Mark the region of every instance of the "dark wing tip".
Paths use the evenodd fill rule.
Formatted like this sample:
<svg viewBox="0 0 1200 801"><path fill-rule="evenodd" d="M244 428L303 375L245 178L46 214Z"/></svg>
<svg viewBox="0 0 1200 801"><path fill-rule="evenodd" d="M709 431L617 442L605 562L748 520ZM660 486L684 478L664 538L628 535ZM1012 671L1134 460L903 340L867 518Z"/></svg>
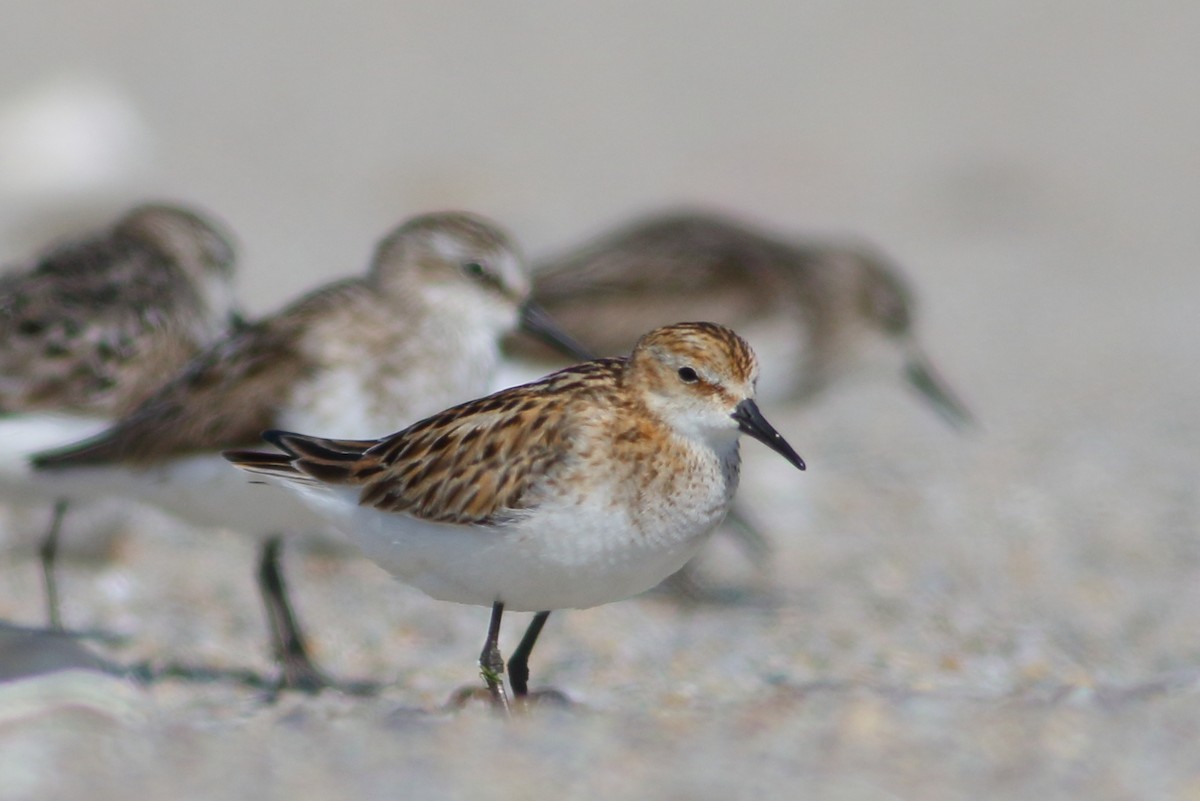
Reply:
<svg viewBox="0 0 1200 801"><path fill-rule="evenodd" d="M264 457L271 456L280 456L280 454L270 454L262 452L245 449L231 449L221 451L221 456L228 461L235 464L255 462Z"/></svg>
<svg viewBox="0 0 1200 801"><path fill-rule="evenodd" d="M343 465L359 461L368 449L377 444L379 440L360 440L324 438L280 430L269 430L262 433L262 438L288 455L292 460L310 462L327 462Z"/></svg>
<svg viewBox="0 0 1200 801"><path fill-rule="evenodd" d="M244 469L255 469L268 468L277 470L282 469L291 470L291 458L285 454L246 450L222 450L221 456L231 463Z"/></svg>
<svg viewBox="0 0 1200 801"><path fill-rule="evenodd" d="M285 454L277 453L246 450L229 450L221 452L222 457L238 468L250 473L297 481L303 481L308 478L292 463L291 458Z"/></svg>
<svg viewBox="0 0 1200 801"><path fill-rule="evenodd" d="M112 441L107 435L101 434L96 438L85 440L62 447L36 453L29 458L30 465L36 470L76 467L107 462L113 455L110 448Z"/></svg>
<svg viewBox="0 0 1200 801"><path fill-rule="evenodd" d="M286 452L291 453L295 455L286 443L293 437L299 437L304 436L292 432L276 429L264 430L260 435L263 440Z"/></svg>
<svg viewBox="0 0 1200 801"><path fill-rule="evenodd" d="M227 453L225 458L236 457L238 466L251 471L292 477L303 476L321 483L338 484L352 482L364 472L361 460L368 449L376 444L378 440L345 440L316 437L280 430L269 430L262 433L263 439L283 451L275 454L250 451L238 451Z"/></svg>

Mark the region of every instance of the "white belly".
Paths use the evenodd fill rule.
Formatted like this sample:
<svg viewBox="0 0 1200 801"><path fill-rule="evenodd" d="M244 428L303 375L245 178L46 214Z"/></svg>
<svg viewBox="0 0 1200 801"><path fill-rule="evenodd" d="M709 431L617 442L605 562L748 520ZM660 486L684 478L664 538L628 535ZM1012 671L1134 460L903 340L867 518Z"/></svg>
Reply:
<svg viewBox="0 0 1200 801"><path fill-rule="evenodd" d="M255 478L234 467L217 454L206 454L176 460L148 468L132 468L116 466L86 467L63 471L79 481L88 481L95 491L115 494L152 505L197 526L231 529L254 537L273 535L331 538L340 543L345 540L293 493L270 483L253 483Z"/></svg>
<svg viewBox="0 0 1200 801"><path fill-rule="evenodd" d="M725 511L689 520L676 514L634 527L625 511L615 511L600 494L585 505L552 510L540 509L536 515L504 526L464 526L424 522L408 516L357 506L354 491L296 485L308 502L332 520L371 559L402 581L440 600L487 606L500 599L513 612L589 607L631 597L652 588L681 567L694 555Z"/></svg>

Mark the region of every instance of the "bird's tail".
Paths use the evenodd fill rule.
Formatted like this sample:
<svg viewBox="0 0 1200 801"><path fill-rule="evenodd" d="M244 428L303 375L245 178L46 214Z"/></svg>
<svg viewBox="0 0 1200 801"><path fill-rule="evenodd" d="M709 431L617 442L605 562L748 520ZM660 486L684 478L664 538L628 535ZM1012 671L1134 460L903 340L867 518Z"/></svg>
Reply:
<svg viewBox="0 0 1200 801"><path fill-rule="evenodd" d="M349 483L358 471L364 454L369 448L377 444L377 440L344 440L320 438L286 431L270 430L262 433L263 439L279 448L282 453L241 450L224 451L222 455L234 465L249 472L290 481L309 483L321 482L331 484Z"/></svg>

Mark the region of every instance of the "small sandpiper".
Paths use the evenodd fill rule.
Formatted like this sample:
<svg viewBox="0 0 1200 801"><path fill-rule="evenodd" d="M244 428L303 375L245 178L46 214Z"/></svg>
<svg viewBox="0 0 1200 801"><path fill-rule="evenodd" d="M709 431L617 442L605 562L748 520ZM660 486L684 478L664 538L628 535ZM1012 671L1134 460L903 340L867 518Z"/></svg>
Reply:
<svg viewBox="0 0 1200 801"><path fill-rule="evenodd" d="M754 400L759 364L749 345L730 329L712 323L682 323L654 330L640 339L629 358L596 359L446 410L383 439L344 440L269 430L262 436L284 453L233 451L224 454L235 465L285 485L354 539L368 556L401 580L438 599L493 608L480 663L493 702L508 711L511 703L501 678L505 670L497 639L504 610L537 612L529 629L507 663L511 693L523 702L528 693L528 657L551 610L594 606L627 598L653 587L688 561L729 509L740 473L739 435L748 433L803 470L803 460L761 414Z"/></svg>
<svg viewBox="0 0 1200 801"><path fill-rule="evenodd" d="M31 454L90 435L133 408L199 350L238 323L232 289L234 250L222 228L193 210L154 202L132 208L108 228L85 237L53 245L27 267L0 275L0 462L0 497L11 504L53 503L55 512L41 548L51 626L61 628L53 563L61 521L71 495L32 473L27 460Z"/></svg>
<svg viewBox="0 0 1200 801"><path fill-rule="evenodd" d="M580 351L528 298L530 284L526 267L511 239L494 224L471 214L453 212L421 215L397 227L379 243L367 276L332 283L206 349L129 415L88 441L34 458L35 466L61 480L85 481L152 504L198 524L232 529L263 539L257 575L267 610L274 655L281 665L280 687L315 691L330 683L311 659L287 597L279 564L280 536L311 531L319 521L290 493L276 491L272 496L249 484L220 457L220 451L257 443L264 428L295 427L330 434L378 436L450 405L485 392L500 356L499 339L518 326L569 350Z"/></svg>

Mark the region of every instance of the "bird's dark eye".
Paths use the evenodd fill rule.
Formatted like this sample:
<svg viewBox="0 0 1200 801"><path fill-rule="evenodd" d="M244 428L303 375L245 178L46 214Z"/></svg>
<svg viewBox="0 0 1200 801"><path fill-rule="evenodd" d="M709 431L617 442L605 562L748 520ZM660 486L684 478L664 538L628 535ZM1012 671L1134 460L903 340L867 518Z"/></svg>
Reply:
<svg viewBox="0 0 1200 801"><path fill-rule="evenodd" d="M468 276L474 278L480 278L486 275L486 271L483 265L479 262L471 261L463 264L462 267L463 272Z"/></svg>
<svg viewBox="0 0 1200 801"><path fill-rule="evenodd" d="M678 370L678 374L681 380L686 383L693 383L699 380L699 376L693 368L689 367L683 367Z"/></svg>

